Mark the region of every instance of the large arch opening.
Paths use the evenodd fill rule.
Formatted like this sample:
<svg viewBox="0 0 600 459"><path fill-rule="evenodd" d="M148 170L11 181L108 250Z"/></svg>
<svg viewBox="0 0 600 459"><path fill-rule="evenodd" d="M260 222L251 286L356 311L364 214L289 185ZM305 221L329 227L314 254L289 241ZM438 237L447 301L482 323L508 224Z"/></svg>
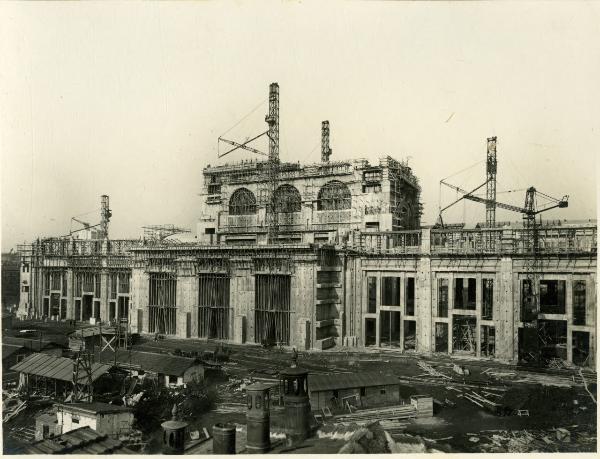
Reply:
<svg viewBox="0 0 600 459"><path fill-rule="evenodd" d="M285 183L277 188L274 194L274 201L275 211L278 213L287 213L300 212L301 208L301 196L299 191L293 186Z"/></svg>
<svg viewBox="0 0 600 459"><path fill-rule="evenodd" d="M343 210L351 208L352 200L350 191L346 184L339 181L330 181L321 188L318 195L317 206L317 210Z"/></svg>
<svg viewBox="0 0 600 459"><path fill-rule="evenodd" d="M232 195L229 202L229 215L248 215L255 214L257 210L256 198L253 193L249 190L245 188L240 188L235 191Z"/></svg>

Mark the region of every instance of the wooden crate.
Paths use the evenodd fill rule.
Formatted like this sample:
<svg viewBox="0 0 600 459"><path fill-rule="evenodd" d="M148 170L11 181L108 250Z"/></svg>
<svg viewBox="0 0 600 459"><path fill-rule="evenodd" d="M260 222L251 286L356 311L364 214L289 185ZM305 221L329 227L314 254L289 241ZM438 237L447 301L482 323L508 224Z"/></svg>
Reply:
<svg viewBox="0 0 600 459"><path fill-rule="evenodd" d="M417 412L417 418L429 417L433 417L433 398L429 396L416 395L410 397L411 404L416 408Z"/></svg>

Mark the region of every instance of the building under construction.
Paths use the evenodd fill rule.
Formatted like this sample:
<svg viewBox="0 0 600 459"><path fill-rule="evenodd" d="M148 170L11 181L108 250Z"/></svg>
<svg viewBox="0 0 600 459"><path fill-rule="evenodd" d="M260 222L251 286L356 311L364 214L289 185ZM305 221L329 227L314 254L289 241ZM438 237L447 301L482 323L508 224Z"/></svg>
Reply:
<svg viewBox="0 0 600 459"><path fill-rule="evenodd" d="M595 368L596 342L596 222L542 224L538 218L543 211L567 206L566 198L556 200L529 188L523 208L496 201L496 138L487 139L485 183L471 192L449 184L465 199L485 204L486 223L470 229L460 225L421 226L420 185L407 163L386 156L373 165L366 160L332 161L329 143L329 122L322 122L322 162L315 164L282 163L279 159L279 86L270 85L267 131L243 143L221 138L231 151L242 149L265 155L267 159L205 168L203 204L194 243L185 243L167 236L178 231L174 227L156 237L128 240L110 240L108 197L103 197L100 228L93 238L48 238L22 247L20 315L84 321L125 323L129 332L262 345L276 345L318 350L336 347L375 347L407 352L463 355L507 361L550 362L557 360ZM495 216L496 207L515 211L524 224L497 225ZM264 135L268 138L269 151L264 153L248 144ZM485 185L485 199L473 193Z"/></svg>

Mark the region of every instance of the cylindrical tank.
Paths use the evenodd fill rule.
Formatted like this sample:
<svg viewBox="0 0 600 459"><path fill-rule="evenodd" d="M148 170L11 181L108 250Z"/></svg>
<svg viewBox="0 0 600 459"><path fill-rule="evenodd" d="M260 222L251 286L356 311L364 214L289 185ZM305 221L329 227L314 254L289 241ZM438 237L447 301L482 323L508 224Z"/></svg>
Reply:
<svg viewBox="0 0 600 459"><path fill-rule="evenodd" d="M213 454L227 455L236 454L236 425L219 423L214 425L212 430L213 438Z"/></svg>
<svg viewBox="0 0 600 459"><path fill-rule="evenodd" d="M283 392L283 400L285 412L286 424L286 432L293 443L300 442L308 437L310 432L310 419L311 411L308 390L308 371L298 367L292 367L281 371L280 376L281 391Z"/></svg>
<svg viewBox="0 0 600 459"><path fill-rule="evenodd" d="M248 453L264 453L270 449L270 413L269 409L270 399L270 386L260 383L255 383L246 387L247 397L247 443L246 448Z"/></svg>

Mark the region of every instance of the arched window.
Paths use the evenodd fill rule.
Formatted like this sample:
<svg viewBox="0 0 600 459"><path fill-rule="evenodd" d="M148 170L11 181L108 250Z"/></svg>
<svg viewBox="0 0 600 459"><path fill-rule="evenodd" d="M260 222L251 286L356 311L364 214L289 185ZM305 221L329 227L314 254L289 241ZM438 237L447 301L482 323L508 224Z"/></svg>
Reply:
<svg viewBox="0 0 600 459"><path fill-rule="evenodd" d="M249 190L245 188L240 188L233 193L230 199L229 204L229 215L248 215L255 214L257 208L256 203L256 199L253 193Z"/></svg>
<svg viewBox="0 0 600 459"><path fill-rule="evenodd" d="M319 191L317 203L317 210L342 210L351 208L352 200L350 191L346 185L339 181L332 181L325 184Z"/></svg>
<svg viewBox="0 0 600 459"><path fill-rule="evenodd" d="M301 209L301 196L298 190L293 186L285 183L277 188L274 194L274 202L276 213L284 213L299 212Z"/></svg>

